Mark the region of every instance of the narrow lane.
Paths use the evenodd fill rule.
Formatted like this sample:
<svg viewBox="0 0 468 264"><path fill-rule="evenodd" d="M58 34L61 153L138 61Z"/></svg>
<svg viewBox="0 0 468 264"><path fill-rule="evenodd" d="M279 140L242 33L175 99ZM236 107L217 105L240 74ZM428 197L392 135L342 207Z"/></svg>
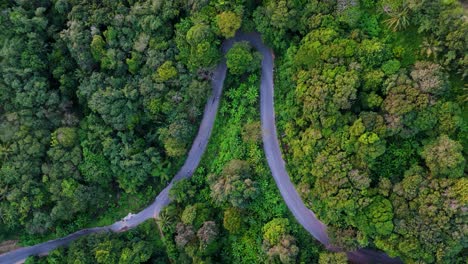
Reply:
<svg viewBox="0 0 468 264"><path fill-rule="evenodd" d="M263 55L260 91L260 107L262 136L265 154L274 179L287 206L299 223L315 238L327 248L333 248L330 244L326 226L318 220L315 214L305 206L290 179L287 173L279 145L275 120L273 70L274 60L272 51L262 43L260 33L238 33L234 38L224 41L222 45L223 55L232 47L233 43L241 41L248 41ZM150 218L155 218L164 207L170 203L169 192L175 182L190 177L198 166L209 140L219 105L227 70L226 61L224 57L213 72L212 87L212 94L207 102L197 136L194 141L184 164L165 189L157 196L152 204L126 221L120 220L109 226L85 229L59 239L53 240L29 247L22 248L0 255L0 264L7 263L15 263L25 260L28 256L45 254L60 246L65 246L82 236L93 233L104 232L121 232L135 227ZM347 252L348 259L355 263L403 263L398 259L393 259L381 252L369 249L361 249L353 252Z"/></svg>

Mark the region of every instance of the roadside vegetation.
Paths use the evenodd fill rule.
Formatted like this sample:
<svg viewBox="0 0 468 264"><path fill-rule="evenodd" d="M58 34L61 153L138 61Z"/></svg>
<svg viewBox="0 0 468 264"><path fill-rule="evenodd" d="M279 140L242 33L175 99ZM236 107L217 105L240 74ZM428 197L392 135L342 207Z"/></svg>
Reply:
<svg viewBox="0 0 468 264"><path fill-rule="evenodd" d="M167 245L174 250L168 252L175 263L193 262L224 263L260 263L275 259L290 262L301 259L306 262L316 262L318 258L319 246L295 221L288 211L270 174L262 149L259 118L259 76L257 71L250 75L235 76L229 73L225 85L225 90L211 138L207 150L199 167L192 178L178 182L171 191L170 195L174 201L161 215L169 219L163 229L167 236L176 238ZM299 244L308 246L299 248ZM205 230L209 226L210 232Z"/></svg>
<svg viewBox="0 0 468 264"><path fill-rule="evenodd" d="M167 184L183 163L197 130L210 89L211 70L222 58L220 44L238 30L259 32L275 54L275 102L278 133L289 174L306 204L328 228L332 243L346 250L369 247L400 257L405 263L463 263L466 254L467 236L465 215L468 194L466 173L467 139L467 47L468 31L465 8L456 0L348 0L326 1L285 0L246 1L68 0L0 1L0 191L0 241L17 241L21 245L29 245L68 234L86 227L106 225L147 206ZM246 43L236 43L226 56L228 69L222 101L207 150L193 178L176 183L170 194L174 202L164 210L156 221L150 221L127 233L94 235L80 239L68 248L55 250L47 258L29 258L29 263L130 263L153 262L192 263L346 263L345 254L326 252L291 216L273 181L263 153L259 117L260 55Z"/></svg>
<svg viewBox="0 0 468 264"><path fill-rule="evenodd" d="M298 36L295 26L288 27L283 37L273 41L277 51L276 100L276 111L289 171L304 201L328 227L333 244L349 250L365 247L379 248L391 256L398 256L406 263L461 263L466 245L466 226L463 219L468 195L466 172L467 127L466 110L466 59L468 30L464 11L456 1L338 1L338 9L329 15L314 15L313 26L298 37L297 41L287 42L293 36ZM277 38L274 29L284 25L272 23L261 33ZM304 8L289 8L289 13L298 12Z"/></svg>

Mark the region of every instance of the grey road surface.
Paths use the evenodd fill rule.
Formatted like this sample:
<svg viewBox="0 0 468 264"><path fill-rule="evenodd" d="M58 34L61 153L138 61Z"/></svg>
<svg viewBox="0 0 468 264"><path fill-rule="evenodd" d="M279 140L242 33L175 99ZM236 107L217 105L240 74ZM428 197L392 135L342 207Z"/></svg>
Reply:
<svg viewBox="0 0 468 264"><path fill-rule="evenodd" d="M239 33L233 38L225 41L221 47L224 54L232 47L233 43L240 41L248 41L263 55L260 91L260 101L261 123L264 150L271 172L281 194L289 209L300 224L314 237L326 247L331 249L326 226L318 220L314 213L304 205L287 173L279 145L275 120L274 101L273 68L273 51L263 44L259 33ZM227 67L224 57L213 72L212 87L212 94L207 102L197 136L194 141L184 164L165 189L157 196L152 204L140 212L126 220L120 220L109 226L85 229L64 237L29 247L22 248L0 255L0 263L15 263L23 261L29 256L46 254L57 247L65 246L80 237L88 234L102 232L122 232L135 227L150 218L156 218L162 208L170 203L169 192L175 182L192 176L199 163L208 143L216 116L222 93L224 80L226 76ZM347 253L349 260L356 263L402 263L397 259L392 259L383 253L368 249L363 249Z"/></svg>

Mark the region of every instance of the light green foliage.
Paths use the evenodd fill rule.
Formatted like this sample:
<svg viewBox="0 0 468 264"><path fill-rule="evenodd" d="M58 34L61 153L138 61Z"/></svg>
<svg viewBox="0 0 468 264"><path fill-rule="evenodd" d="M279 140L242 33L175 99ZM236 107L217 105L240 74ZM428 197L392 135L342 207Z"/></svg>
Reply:
<svg viewBox="0 0 468 264"><path fill-rule="evenodd" d="M379 89L379 87L383 80L384 74L382 71L378 70L371 70L364 75L364 85L363 89L366 90L375 90Z"/></svg>
<svg viewBox="0 0 468 264"><path fill-rule="evenodd" d="M60 145L65 148L67 148L71 147L75 145L77 141L77 133L76 128L66 127L62 127L53 132L51 136L52 137L51 142L51 146L56 146Z"/></svg>
<svg viewBox="0 0 468 264"><path fill-rule="evenodd" d="M338 32L331 28L322 28L309 32L302 41L302 44L299 48L295 57L295 63L299 65L303 64L309 66L313 66L321 60L327 61L337 57L349 57L354 55L356 49L356 45L355 41L347 39L339 40L335 41L339 36ZM328 45L334 42L333 45Z"/></svg>
<svg viewBox="0 0 468 264"><path fill-rule="evenodd" d="M182 222L187 225L191 225L195 219L197 215L197 211L195 206L187 206L184 210L181 217Z"/></svg>
<svg viewBox="0 0 468 264"><path fill-rule="evenodd" d="M359 50L359 56L361 63L369 67L375 66L380 64L387 58L387 54L388 52L386 49L385 45L377 39L367 39L363 40L359 47L358 52Z"/></svg>
<svg viewBox="0 0 468 264"><path fill-rule="evenodd" d="M218 60L219 56L219 52L210 42L206 41L204 41L196 46L193 50L194 52L193 57L194 55L194 60L193 58L194 63L199 63L201 67L209 67L215 64Z"/></svg>
<svg viewBox="0 0 468 264"><path fill-rule="evenodd" d="M212 34L211 30L209 26L202 23L198 24L196 24L189 29L187 33L186 38L188 43L193 46L208 40L212 39Z"/></svg>
<svg viewBox="0 0 468 264"><path fill-rule="evenodd" d="M273 245L279 243L282 236L287 233L289 232L289 222L287 219L283 218L275 218L266 224L263 228L263 238Z"/></svg>
<svg viewBox="0 0 468 264"><path fill-rule="evenodd" d="M257 232L250 231L245 233L241 238L234 241L231 245L233 252L233 258L234 262L241 263L253 263L258 262L265 261L264 253L261 247L258 242L255 238L262 235Z"/></svg>
<svg viewBox="0 0 468 264"><path fill-rule="evenodd" d="M325 253L320 253L319 258L319 264L327 264L331 263L340 264L344 264L348 263L346 254L342 252L336 253L327 253L323 252Z"/></svg>
<svg viewBox="0 0 468 264"><path fill-rule="evenodd" d="M110 26L112 27L108 27L103 33L104 36L106 40L106 42L110 43L115 42L118 34L117 30L114 27Z"/></svg>
<svg viewBox="0 0 468 264"><path fill-rule="evenodd" d="M157 78L154 79L161 81L166 81L171 79L177 76L177 70L174 66L172 61L165 61L157 70Z"/></svg>
<svg viewBox="0 0 468 264"><path fill-rule="evenodd" d="M260 64L260 56L257 52L253 52L251 46L246 42L239 42L234 44L232 48L230 49L226 55L226 63L229 70L231 74L239 75L243 74L247 72L249 73L254 71L259 68Z"/></svg>
<svg viewBox="0 0 468 264"><path fill-rule="evenodd" d="M132 52L132 57L126 59L126 64L127 62L129 72L133 74L136 74L138 71L141 63L142 57L142 55L141 54L136 52Z"/></svg>
<svg viewBox="0 0 468 264"><path fill-rule="evenodd" d="M299 250L295 243L295 239L289 234L290 228L288 219L284 218L275 218L269 222L262 228L263 232L263 247L270 259L273 260L278 257L281 263L294 263Z"/></svg>
<svg viewBox="0 0 468 264"><path fill-rule="evenodd" d="M100 35L94 35L91 44L91 51L94 59L99 62L100 61L102 60L106 53L105 46L106 44L103 39Z"/></svg>
<svg viewBox="0 0 468 264"><path fill-rule="evenodd" d="M362 135L365 131L365 127L363 123L361 118L360 118L356 120L350 128L350 132L351 136L358 137Z"/></svg>
<svg viewBox="0 0 468 264"><path fill-rule="evenodd" d="M242 226L242 218L241 214L239 210L233 207L229 207L224 213L223 220L223 225L230 233L234 234L239 233Z"/></svg>
<svg viewBox="0 0 468 264"><path fill-rule="evenodd" d="M379 139L378 135L372 132L368 133L365 133L360 136L358 140L361 143L366 145L371 144L372 144L378 141Z"/></svg>
<svg viewBox="0 0 468 264"><path fill-rule="evenodd" d="M400 62L397 60L390 60L386 62L382 65L382 70L385 74L390 75L396 73L400 68Z"/></svg>
<svg viewBox="0 0 468 264"><path fill-rule="evenodd" d="M216 17L217 24L221 32L222 36L226 37L224 38L229 38L234 37L236 31L240 28L241 24L242 18L233 12L229 11L225 11L220 14Z"/></svg>
<svg viewBox="0 0 468 264"><path fill-rule="evenodd" d="M365 97L365 105L370 108L379 108L381 105L383 101L382 97L381 97L374 92L371 93Z"/></svg>
<svg viewBox="0 0 468 264"><path fill-rule="evenodd" d="M376 196L378 197L373 198L370 204L364 211L364 215L358 216L358 225L362 230L368 234L382 235L383 236L390 235L394 227L393 222L393 211L392 206L390 201L380 196Z"/></svg>
<svg viewBox="0 0 468 264"><path fill-rule="evenodd" d="M437 120L432 119L432 115L430 120L437 121L437 125L436 130L442 134L452 135L458 131L462 127L464 123L462 116L462 112L459 105L454 102L449 101L447 102L439 103L436 107Z"/></svg>
<svg viewBox="0 0 468 264"><path fill-rule="evenodd" d="M391 7L391 9L387 12L388 16L388 17L385 21L386 25L392 30L395 31L399 31L405 29L410 24L408 11L409 12L408 8L406 7L398 6L400 7Z"/></svg>
<svg viewBox="0 0 468 264"><path fill-rule="evenodd" d="M160 98L153 98L153 99L149 101L148 108L149 111L151 115L156 115L160 113L163 109L163 105Z"/></svg>
<svg viewBox="0 0 468 264"><path fill-rule="evenodd" d="M118 62L116 56L117 56L116 52L117 51L113 49L109 49L108 51L107 49L106 55L102 58L101 63L101 67L106 70L113 70L117 68Z"/></svg>

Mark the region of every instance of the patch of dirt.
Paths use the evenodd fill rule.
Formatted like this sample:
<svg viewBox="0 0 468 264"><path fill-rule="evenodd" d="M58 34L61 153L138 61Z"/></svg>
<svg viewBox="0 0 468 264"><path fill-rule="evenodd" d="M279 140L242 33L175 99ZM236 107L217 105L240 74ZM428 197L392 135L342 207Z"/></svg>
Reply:
<svg viewBox="0 0 468 264"><path fill-rule="evenodd" d="M20 240L7 240L0 243L0 254L10 251L21 247L18 245L18 241Z"/></svg>

